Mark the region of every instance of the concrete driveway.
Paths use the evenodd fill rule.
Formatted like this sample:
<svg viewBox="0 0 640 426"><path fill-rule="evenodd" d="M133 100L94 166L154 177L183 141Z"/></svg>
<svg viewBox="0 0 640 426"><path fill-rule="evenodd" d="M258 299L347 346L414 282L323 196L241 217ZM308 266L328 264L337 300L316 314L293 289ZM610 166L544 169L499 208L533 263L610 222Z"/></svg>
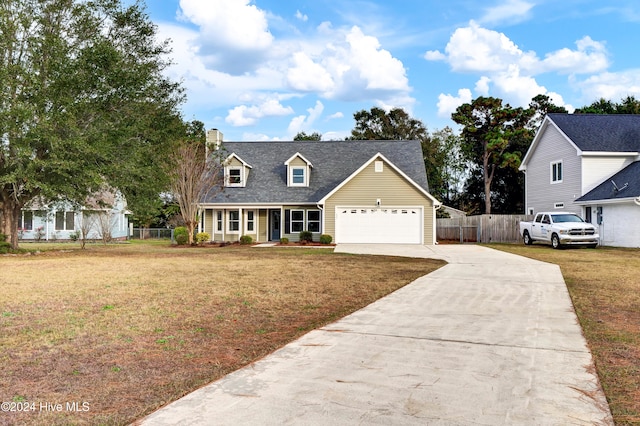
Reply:
<svg viewBox="0 0 640 426"><path fill-rule="evenodd" d="M324 425L378 424L383 425L490 425L507 424L530 425L612 425L613 421L595 372L592 357L577 321L563 278L557 266L473 245L406 246L338 245L336 252L379 254L445 259L447 265L357 312L325 327L311 332L263 359L194 392L154 413L139 423L146 425L279 425L283 424Z"/></svg>

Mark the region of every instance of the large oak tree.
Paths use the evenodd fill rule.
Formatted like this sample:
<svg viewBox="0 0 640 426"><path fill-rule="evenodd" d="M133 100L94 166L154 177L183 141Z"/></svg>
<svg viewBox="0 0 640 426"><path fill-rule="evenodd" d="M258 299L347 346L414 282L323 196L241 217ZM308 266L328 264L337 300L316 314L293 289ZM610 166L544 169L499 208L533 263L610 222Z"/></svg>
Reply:
<svg viewBox="0 0 640 426"><path fill-rule="evenodd" d="M5 233L14 248L18 245L17 230L21 209L38 197L48 202L64 200L81 204L89 194L107 184L122 191L131 206L141 203L148 195L157 193L166 180L156 162L168 150L168 144L183 124L176 107L183 101L182 88L164 76L169 49L167 42L158 40L156 30L140 3L125 7L120 0L6 0L0 3L0 233Z"/></svg>

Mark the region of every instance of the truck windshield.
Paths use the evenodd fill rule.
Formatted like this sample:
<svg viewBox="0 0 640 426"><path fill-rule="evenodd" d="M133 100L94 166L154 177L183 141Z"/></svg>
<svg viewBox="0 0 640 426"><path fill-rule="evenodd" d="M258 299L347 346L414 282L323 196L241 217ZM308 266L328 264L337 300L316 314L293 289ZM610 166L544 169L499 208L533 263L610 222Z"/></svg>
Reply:
<svg viewBox="0 0 640 426"><path fill-rule="evenodd" d="M557 215L552 215L554 223L575 222L584 222L580 217L574 214L559 214Z"/></svg>

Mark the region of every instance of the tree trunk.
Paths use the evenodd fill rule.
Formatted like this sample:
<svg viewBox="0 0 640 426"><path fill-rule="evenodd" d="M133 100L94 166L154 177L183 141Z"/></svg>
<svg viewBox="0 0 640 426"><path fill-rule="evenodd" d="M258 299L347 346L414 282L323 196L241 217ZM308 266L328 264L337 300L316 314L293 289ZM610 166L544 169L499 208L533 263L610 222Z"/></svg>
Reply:
<svg viewBox="0 0 640 426"><path fill-rule="evenodd" d="M491 214L491 182L493 175L493 169L490 174L489 158L489 154L487 150L487 142L484 142L483 168L484 176L484 182L485 208L485 214Z"/></svg>
<svg viewBox="0 0 640 426"><path fill-rule="evenodd" d="M188 244L190 245L194 245L194 234L196 226L197 223L193 221L187 221L186 224L185 224L188 230Z"/></svg>
<svg viewBox="0 0 640 426"><path fill-rule="evenodd" d="M11 249L18 249L19 245L18 236L18 227L22 206L22 205L17 202L10 196L6 196L6 194L0 194L0 204L1 208L0 221L0 233L6 234L7 240L11 245Z"/></svg>

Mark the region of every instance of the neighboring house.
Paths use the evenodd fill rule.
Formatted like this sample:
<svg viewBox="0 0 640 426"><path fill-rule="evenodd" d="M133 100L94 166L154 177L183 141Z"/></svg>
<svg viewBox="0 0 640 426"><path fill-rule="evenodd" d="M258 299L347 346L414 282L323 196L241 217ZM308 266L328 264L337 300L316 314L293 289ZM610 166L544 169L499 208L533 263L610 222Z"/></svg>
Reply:
<svg viewBox="0 0 640 426"><path fill-rule="evenodd" d="M203 200L200 206L202 214L199 230L209 232L213 241L236 241L243 235L250 235L255 242L278 241L284 237L297 242L300 231L311 231L316 242L322 233L331 235L334 243L390 243L435 244L435 210L440 204L429 192L423 157L419 141L294 141L282 142L270 141L266 142L224 142L226 159L224 177L225 187L223 192ZM208 132L208 144L220 142L222 134L216 130Z"/></svg>
<svg viewBox="0 0 640 426"><path fill-rule="evenodd" d="M520 169L525 172L525 207L527 215L542 211L564 210L578 213L588 222L598 225L602 245L627 247L640 247L640 115L553 114L549 114L544 120L532 144L522 162Z"/></svg>
<svg viewBox="0 0 640 426"><path fill-rule="evenodd" d="M90 240L119 240L126 239L129 234L129 221L128 217L131 213L127 209L126 200L118 191L101 191L86 200L82 207L75 207L68 203L63 202L47 204L37 201L22 210L19 225L19 239L24 240L36 240L40 241L65 240L80 238L83 231L86 232L86 238Z"/></svg>

